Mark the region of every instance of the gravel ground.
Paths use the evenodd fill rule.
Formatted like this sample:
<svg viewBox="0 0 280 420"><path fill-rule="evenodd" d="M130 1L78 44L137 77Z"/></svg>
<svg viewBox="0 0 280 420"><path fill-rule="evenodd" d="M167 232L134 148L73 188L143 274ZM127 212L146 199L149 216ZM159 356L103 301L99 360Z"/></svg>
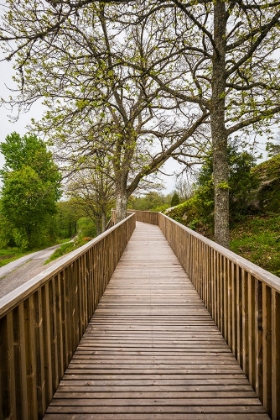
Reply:
<svg viewBox="0 0 280 420"><path fill-rule="evenodd" d="M52 264L58 260L53 261L46 265L44 263L48 257L39 258L37 256L36 259L32 259L26 262L22 265L0 278L0 298L1 298L21 285L52 265Z"/></svg>

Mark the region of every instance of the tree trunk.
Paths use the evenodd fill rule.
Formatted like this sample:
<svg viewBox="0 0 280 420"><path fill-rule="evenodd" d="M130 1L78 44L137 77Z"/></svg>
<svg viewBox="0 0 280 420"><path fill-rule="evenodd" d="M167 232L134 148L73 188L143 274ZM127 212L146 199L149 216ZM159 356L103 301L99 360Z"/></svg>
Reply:
<svg viewBox="0 0 280 420"><path fill-rule="evenodd" d="M102 232L104 232L106 228L106 212L102 211L101 220L101 226Z"/></svg>
<svg viewBox="0 0 280 420"><path fill-rule="evenodd" d="M95 219L96 234L97 236L101 234L102 233L101 224L101 219L99 214L98 214Z"/></svg>
<svg viewBox="0 0 280 420"><path fill-rule="evenodd" d="M127 209L127 199L126 192L122 190L118 190L116 194L116 223L120 222L121 221L126 217Z"/></svg>
<svg viewBox="0 0 280 420"><path fill-rule="evenodd" d="M215 207L214 216L215 241L225 247L229 248L229 199L228 176L227 147L227 136L225 124L225 86L226 80L225 76L226 36L226 24L227 22L225 2L218 0L214 5L214 34L215 48L213 54L212 98L211 126L213 153L214 198Z"/></svg>

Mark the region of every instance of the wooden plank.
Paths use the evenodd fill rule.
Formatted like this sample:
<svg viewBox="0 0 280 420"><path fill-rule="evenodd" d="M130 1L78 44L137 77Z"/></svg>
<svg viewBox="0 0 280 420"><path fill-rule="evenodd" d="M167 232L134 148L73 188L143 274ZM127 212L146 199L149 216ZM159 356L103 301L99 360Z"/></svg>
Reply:
<svg viewBox="0 0 280 420"><path fill-rule="evenodd" d="M248 377L251 384L254 384L256 379L256 369L255 360L256 356L255 341L255 326L256 322L255 313L255 278L250 275L248 277L248 328L249 350L249 375Z"/></svg>
<svg viewBox="0 0 280 420"><path fill-rule="evenodd" d="M263 314L262 321L263 333L262 337L263 359L263 404L268 413L271 415L272 409L272 399L271 401L272 393L272 383L271 379L272 365L272 339L271 323L272 319L271 314L271 289L264 284L262 286L262 308Z"/></svg>
<svg viewBox="0 0 280 420"><path fill-rule="evenodd" d="M264 409L199 296L157 227L138 223L137 227L92 318L48 409L44 419L83 419L125 419L129 420L160 419L176 420L180 418L200 419L229 419L256 420L269 420ZM219 321L223 325L223 314L219 313L219 302L228 302L227 281L224 286L220 279L220 271L225 263L215 254L214 261L208 261L216 270L217 283L214 289L208 282L207 295L213 294L218 298L213 309ZM199 274L199 287L203 289L201 267L194 262L191 268ZM105 286L99 278L95 291L99 292ZM175 238L179 231L175 230L168 233ZM232 312L233 303L228 310Z"/></svg>
<svg viewBox="0 0 280 420"><path fill-rule="evenodd" d="M36 349L34 345L35 341L35 317L34 300L34 296L32 295L27 299L25 300L24 305L25 334L26 338L26 370L27 376L25 386L27 390L28 398L27 396L28 406L28 417L31 419L36 419L38 411L37 398L37 385L36 380L37 376Z"/></svg>
<svg viewBox="0 0 280 420"><path fill-rule="evenodd" d="M43 317L42 294L40 288L37 293L34 294L35 314L35 320L34 324L35 330L36 354L37 390L37 395L38 413L40 417L45 413L46 409L46 403L47 399L46 392L45 366L44 347L45 343L45 339L43 327Z"/></svg>
<svg viewBox="0 0 280 420"><path fill-rule="evenodd" d="M280 417L280 397L279 399L280 391L280 356L279 352L280 340L280 295L277 291L272 291L271 303L272 303L271 307L272 319L271 323L272 327L272 374L271 378L272 384L272 420L278 420Z"/></svg>
<svg viewBox="0 0 280 420"><path fill-rule="evenodd" d="M28 390L26 385L27 383L27 375L26 352L26 342L27 338L25 328L24 302L18 306L18 311L16 315L18 326L17 330L18 334L18 337L15 337L17 352L17 363L14 370L19 372L19 381L17 381L18 391L17 400L17 404L18 410L21 414L23 420L28 420Z"/></svg>
<svg viewBox="0 0 280 420"><path fill-rule="evenodd" d="M237 413L231 414L227 412L226 413L202 414L191 413L191 417L190 420L225 420L225 414L227 420L244 420L244 413ZM111 414L107 413L103 415L99 414L98 416L98 420L131 420L132 418L135 420L151 420L151 413L135 413L131 414L123 413L120 414L116 413ZM48 414L43 418L46 420L96 420L96 414L73 414L69 413L65 414L61 413L57 414ZM170 414L162 413L152 413L152 420L171 420ZM251 413L246 413L246 420L263 420L264 418L263 414L257 413L249 414ZM172 415L172 420L186 420L186 414L176 413Z"/></svg>

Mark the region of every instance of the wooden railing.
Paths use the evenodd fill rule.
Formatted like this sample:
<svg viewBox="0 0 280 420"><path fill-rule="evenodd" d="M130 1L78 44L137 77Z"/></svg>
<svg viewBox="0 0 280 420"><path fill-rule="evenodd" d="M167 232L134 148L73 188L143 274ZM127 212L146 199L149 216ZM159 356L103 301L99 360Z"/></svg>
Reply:
<svg viewBox="0 0 280 420"><path fill-rule="evenodd" d="M137 221L150 224L158 225L158 218L160 213L156 212L144 211L129 209L128 208L127 215L131 214L135 214L136 220ZM111 214L111 220L114 224L116 221L116 214L114 209L112 209Z"/></svg>
<svg viewBox="0 0 280 420"><path fill-rule="evenodd" d="M125 220L74 252L65 257L50 268L10 293L0 300L0 419L17 419L30 420L42 418L82 336L88 323L125 248L135 227L135 216L131 215Z"/></svg>
<svg viewBox="0 0 280 420"><path fill-rule="evenodd" d="M280 420L280 278L266 271L254 264L167 217L159 213L158 220L159 226L220 330L267 411L273 420Z"/></svg>

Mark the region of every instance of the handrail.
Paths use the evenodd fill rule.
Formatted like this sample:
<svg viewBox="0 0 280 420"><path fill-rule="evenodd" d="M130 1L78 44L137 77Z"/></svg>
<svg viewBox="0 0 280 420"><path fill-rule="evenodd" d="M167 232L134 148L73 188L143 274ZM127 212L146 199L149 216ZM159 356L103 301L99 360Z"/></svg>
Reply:
<svg viewBox="0 0 280 420"><path fill-rule="evenodd" d="M0 419L14 419L33 420L42 418L51 399L64 373L96 307L127 244L135 227L135 216L131 215L122 221L82 247L66 256L46 270L4 297L0 301Z"/></svg>
<svg viewBox="0 0 280 420"><path fill-rule="evenodd" d="M136 218L136 222L137 221L150 224L158 225L158 217L159 213L157 212L145 211L130 209L127 210L127 215L131 214L135 214ZM116 213L115 209L112 209L111 212L111 219L114 224L116 221Z"/></svg>
<svg viewBox="0 0 280 420"><path fill-rule="evenodd" d="M232 351L271 418L275 420L280 420L280 278L263 269L164 215L159 213L159 226L181 264L185 270L215 322L222 333Z"/></svg>

